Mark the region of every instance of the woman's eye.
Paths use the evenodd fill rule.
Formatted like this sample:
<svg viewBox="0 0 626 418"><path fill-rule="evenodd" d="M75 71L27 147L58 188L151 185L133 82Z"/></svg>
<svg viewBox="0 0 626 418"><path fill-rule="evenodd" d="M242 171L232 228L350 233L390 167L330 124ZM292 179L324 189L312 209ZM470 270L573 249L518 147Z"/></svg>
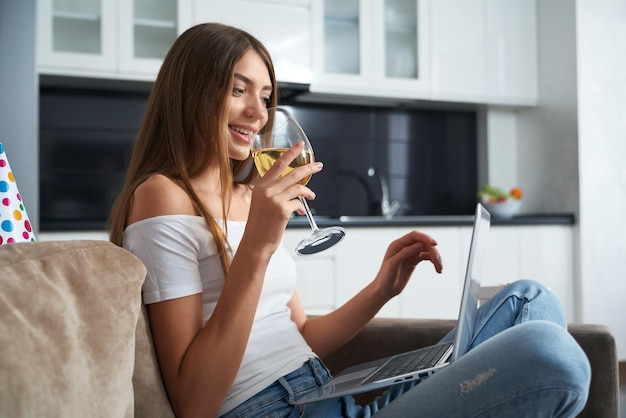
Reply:
<svg viewBox="0 0 626 418"><path fill-rule="evenodd" d="M262 100L266 107L269 107L271 104L271 98L262 98Z"/></svg>
<svg viewBox="0 0 626 418"><path fill-rule="evenodd" d="M233 87L233 94L238 95L243 95L245 92L245 90L241 88L235 87Z"/></svg>

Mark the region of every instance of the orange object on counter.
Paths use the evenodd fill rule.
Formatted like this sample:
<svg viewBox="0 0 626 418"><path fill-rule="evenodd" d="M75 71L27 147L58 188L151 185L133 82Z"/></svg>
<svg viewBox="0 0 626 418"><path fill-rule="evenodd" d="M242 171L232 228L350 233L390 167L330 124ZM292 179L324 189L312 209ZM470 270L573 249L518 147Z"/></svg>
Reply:
<svg viewBox="0 0 626 418"><path fill-rule="evenodd" d="M514 198L519 200L522 199L523 195L522 189L519 187L514 187L516 188L512 188L509 194Z"/></svg>

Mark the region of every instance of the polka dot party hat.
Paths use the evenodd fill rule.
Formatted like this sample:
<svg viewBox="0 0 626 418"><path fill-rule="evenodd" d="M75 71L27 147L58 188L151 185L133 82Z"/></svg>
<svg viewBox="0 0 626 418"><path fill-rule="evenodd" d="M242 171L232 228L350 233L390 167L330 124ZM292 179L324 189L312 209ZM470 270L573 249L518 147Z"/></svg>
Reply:
<svg viewBox="0 0 626 418"><path fill-rule="evenodd" d="M0 143L0 245L18 242L27 242L36 240L33 230L19 192L2 143Z"/></svg>

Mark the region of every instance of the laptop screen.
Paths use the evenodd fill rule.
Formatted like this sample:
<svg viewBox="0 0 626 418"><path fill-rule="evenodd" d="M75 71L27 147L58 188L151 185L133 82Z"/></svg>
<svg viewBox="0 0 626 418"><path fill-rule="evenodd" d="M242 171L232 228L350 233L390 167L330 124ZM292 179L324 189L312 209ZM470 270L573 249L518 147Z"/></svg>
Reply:
<svg viewBox="0 0 626 418"><path fill-rule="evenodd" d="M485 257L488 231L490 227L490 221L491 217L488 211L479 203L476 205L476 211L471 240L465 277L458 322L454 345L454 350L451 361L454 361L467 352L472 339L471 331L474 327L478 306L482 267Z"/></svg>

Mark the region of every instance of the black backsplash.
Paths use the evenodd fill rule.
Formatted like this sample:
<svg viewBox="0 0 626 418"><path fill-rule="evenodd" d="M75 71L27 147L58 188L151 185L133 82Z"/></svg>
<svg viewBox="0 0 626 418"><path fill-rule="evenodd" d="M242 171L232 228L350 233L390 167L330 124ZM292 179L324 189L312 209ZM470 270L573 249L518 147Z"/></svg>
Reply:
<svg viewBox="0 0 626 418"><path fill-rule="evenodd" d="M147 93L138 93L50 87L42 87L40 93L39 169L40 187L40 230L85 230L104 229L112 205L122 186L129 156L147 104Z"/></svg>
<svg viewBox="0 0 626 418"><path fill-rule="evenodd" d="M317 159L324 162L324 170L311 179L310 186L318 196L311 204L317 214L330 216L351 215L380 215L381 190L377 179L367 174L371 166L386 177L389 185L390 199L402 202L402 207L398 214L411 215L448 215L473 214L477 181L477 139L476 112L469 111L402 110L352 106L298 105L291 108L313 145Z"/></svg>
<svg viewBox="0 0 626 418"><path fill-rule="evenodd" d="M317 159L324 162L324 170L312 178L309 185L318 195L310 204L317 215L374 215L380 213L380 186L375 178L368 176L368 168L373 167L388 179L391 200L404 202L398 214L411 215L456 215L473 213L477 181L477 141L476 114L472 111L448 111L298 103L290 107L312 142ZM147 92L124 92L52 87L42 87L40 98L40 222L42 230L104 229L111 205L121 186L129 151L140 124L148 97Z"/></svg>

